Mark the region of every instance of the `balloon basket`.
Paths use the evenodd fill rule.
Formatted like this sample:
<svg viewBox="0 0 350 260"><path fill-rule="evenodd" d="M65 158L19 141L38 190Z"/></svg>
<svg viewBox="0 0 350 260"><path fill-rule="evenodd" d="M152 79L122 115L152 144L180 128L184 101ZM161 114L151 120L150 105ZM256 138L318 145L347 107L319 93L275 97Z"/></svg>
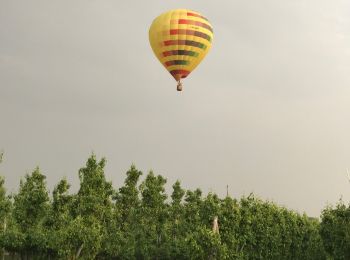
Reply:
<svg viewBox="0 0 350 260"><path fill-rule="evenodd" d="M180 80L179 79L177 86L177 91L182 91L182 84Z"/></svg>

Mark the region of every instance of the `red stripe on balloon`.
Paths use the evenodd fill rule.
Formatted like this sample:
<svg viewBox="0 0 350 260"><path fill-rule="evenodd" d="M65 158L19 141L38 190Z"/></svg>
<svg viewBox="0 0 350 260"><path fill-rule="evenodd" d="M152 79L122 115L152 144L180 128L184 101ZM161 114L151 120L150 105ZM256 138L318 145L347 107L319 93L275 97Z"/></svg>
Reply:
<svg viewBox="0 0 350 260"><path fill-rule="evenodd" d="M184 70L174 70L170 71L170 72L173 77L176 77L176 75L180 75L182 79L183 78L187 77L190 73L190 71Z"/></svg>
<svg viewBox="0 0 350 260"><path fill-rule="evenodd" d="M209 20L203 16L201 16L201 15L189 12L187 12L187 16L189 16L198 17L203 19L207 21Z"/></svg>
<svg viewBox="0 0 350 260"><path fill-rule="evenodd" d="M206 29L212 32L213 32L213 31L212 27L207 24L197 21L192 20L180 19L178 20L178 24L185 24L194 25L205 28Z"/></svg>

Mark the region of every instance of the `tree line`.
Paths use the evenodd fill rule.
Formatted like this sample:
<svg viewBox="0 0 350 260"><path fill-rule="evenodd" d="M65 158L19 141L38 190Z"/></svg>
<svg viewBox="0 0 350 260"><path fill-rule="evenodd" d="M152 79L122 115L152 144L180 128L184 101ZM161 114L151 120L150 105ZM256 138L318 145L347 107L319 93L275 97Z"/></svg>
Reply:
<svg viewBox="0 0 350 260"><path fill-rule="evenodd" d="M38 168L21 179L18 194L6 194L4 179L0 177L0 246L3 259L71 259L241 259L311 260L334 259L350 259L350 208L341 202L335 207L326 207L321 216L321 220L307 216L250 195L239 200L230 197L220 198L214 193L204 195L200 189L184 190L178 180L173 184L170 196L165 191L166 178L150 172L141 180L142 173L133 164L127 172L123 186L117 189L105 178L104 169L106 162L104 158L99 160L93 154L79 171L80 186L77 193L70 193L70 185L65 178L58 182L51 195L47 190L45 177ZM219 228L218 232L212 228L213 221L217 216Z"/></svg>

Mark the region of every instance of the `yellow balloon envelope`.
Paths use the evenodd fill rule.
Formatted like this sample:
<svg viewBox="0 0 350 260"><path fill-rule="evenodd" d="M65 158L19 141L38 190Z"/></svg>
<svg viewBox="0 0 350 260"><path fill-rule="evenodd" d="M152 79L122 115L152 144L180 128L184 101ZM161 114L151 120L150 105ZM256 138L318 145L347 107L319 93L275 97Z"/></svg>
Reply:
<svg viewBox="0 0 350 260"><path fill-rule="evenodd" d="M197 12L185 9L175 9L162 14L154 20L149 30L149 39L152 49L159 60L179 84L177 88L180 92L182 90L181 79L186 77L193 71L206 55L211 47L211 45L213 38L213 30L208 20L203 16Z"/></svg>

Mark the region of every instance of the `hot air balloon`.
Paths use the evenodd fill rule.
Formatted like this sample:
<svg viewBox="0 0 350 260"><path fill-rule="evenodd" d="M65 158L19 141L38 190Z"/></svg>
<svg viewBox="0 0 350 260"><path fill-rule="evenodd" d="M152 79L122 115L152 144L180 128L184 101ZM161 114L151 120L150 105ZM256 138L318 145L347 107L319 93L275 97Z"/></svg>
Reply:
<svg viewBox="0 0 350 260"><path fill-rule="evenodd" d="M178 92L182 90L182 86L181 79L185 78L193 71L206 55L211 47L213 36L213 30L207 18L206 18L197 12L185 9L177 9L163 13L154 20L149 30L149 41L154 53L158 59L174 78L178 82L177 87Z"/></svg>

